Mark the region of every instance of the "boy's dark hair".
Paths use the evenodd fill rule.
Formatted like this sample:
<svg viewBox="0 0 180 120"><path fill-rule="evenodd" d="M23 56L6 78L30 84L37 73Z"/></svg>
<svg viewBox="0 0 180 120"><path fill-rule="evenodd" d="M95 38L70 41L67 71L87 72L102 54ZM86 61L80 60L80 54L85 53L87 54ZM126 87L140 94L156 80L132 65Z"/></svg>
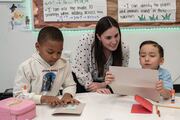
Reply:
<svg viewBox="0 0 180 120"><path fill-rule="evenodd" d="M95 30L95 39L94 43L92 47L94 47L95 62L96 62L99 74L98 76L100 77L103 76L104 72L104 66L106 62L106 61L105 55L103 51L103 47L102 43L99 40L97 36L97 34L100 36L107 30L113 27L117 28L120 36L119 44L116 50L112 52L113 62L112 66L122 66L122 62L123 58L122 52L121 39L121 34L118 22L113 18L110 16L107 16L103 17L97 22Z"/></svg>
<svg viewBox="0 0 180 120"><path fill-rule="evenodd" d="M64 40L62 32L57 28L53 26L47 26L43 28L42 28L39 33L38 36L37 40L40 44L48 40L57 41L62 41L63 43Z"/></svg>
<svg viewBox="0 0 180 120"><path fill-rule="evenodd" d="M158 48L160 56L160 57L164 57L164 51L161 45L160 46L157 42L150 40L148 40L143 42L140 44L139 51L139 55L140 53L140 49L141 51L142 46L149 44L153 45L153 46Z"/></svg>

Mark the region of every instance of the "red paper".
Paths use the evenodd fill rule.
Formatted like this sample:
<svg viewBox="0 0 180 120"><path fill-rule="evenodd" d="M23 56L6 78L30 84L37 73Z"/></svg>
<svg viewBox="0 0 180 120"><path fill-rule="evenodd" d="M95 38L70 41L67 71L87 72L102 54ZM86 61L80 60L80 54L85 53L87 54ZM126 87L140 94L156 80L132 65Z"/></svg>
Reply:
<svg viewBox="0 0 180 120"><path fill-rule="evenodd" d="M152 113L153 109L153 104L147 100L142 97L138 95L135 95L135 100L140 104L133 104L131 111L131 113Z"/></svg>
<svg viewBox="0 0 180 120"><path fill-rule="evenodd" d="M131 111L131 113L139 113L146 114L150 114L153 113L142 106L143 105L137 104L133 104Z"/></svg>

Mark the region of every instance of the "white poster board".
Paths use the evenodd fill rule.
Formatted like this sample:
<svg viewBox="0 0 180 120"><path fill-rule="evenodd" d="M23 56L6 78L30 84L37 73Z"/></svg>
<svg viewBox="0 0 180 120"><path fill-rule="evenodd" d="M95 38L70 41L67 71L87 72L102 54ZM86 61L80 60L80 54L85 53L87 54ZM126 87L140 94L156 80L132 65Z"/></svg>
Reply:
<svg viewBox="0 0 180 120"><path fill-rule="evenodd" d="M115 79L110 85L111 88L115 94L130 95L139 95L146 98L156 101L159 101L160 99L160 95L156 89L155 87L156 85L157 80L159 79L158 76L158 71L156 70L147 69L135 68L124 67L114 66L110 66L109 69L112 73L114 75Z"/></svg>
<svg viewBox="0 0 180 120"><path fill-rule="evenodd" d="M176 18L176 0L118 0L118 21L121 22L175 22Z"/></svg>
<svg viewBox="0 0 180 120"><path fill-rule="evenodd" d="M0 0L0 2L18 2L23 0Z"/></svg>
<svg viewBox="0 0 180 120"><path fill-rule="evenodd" d="M67 21L97 21L102 17L107 15L107 0L43 0L44 21L47 22Z"/></svg>

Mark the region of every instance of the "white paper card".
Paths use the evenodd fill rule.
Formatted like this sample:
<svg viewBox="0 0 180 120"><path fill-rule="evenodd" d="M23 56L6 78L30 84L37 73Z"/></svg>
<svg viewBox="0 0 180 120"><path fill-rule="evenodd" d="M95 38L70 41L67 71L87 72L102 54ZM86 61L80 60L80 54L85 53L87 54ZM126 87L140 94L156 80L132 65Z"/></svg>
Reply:
<svg viewBox="0 0 180 120"><path fill-rule="evenodd" d="M53 113L51 114L55 115L62 114L77 115L80 115L82 112L84 108L85 104L86 103L81 103L77 105L68 104L67 106L63 106L57 107Z"/></svg>
<svg viewBox="0 0 180 120"><path fill-rule="evenodd" d="M158 101L160 100L160 96L155 87L156 82L158 79L158 72L157 70L145 69L132 68L124 67L110 66L109 70L110 70L115 77L115 79L110 85L110 86L115 94L133 95L139 95L146 98L156 101Z"/></svg>

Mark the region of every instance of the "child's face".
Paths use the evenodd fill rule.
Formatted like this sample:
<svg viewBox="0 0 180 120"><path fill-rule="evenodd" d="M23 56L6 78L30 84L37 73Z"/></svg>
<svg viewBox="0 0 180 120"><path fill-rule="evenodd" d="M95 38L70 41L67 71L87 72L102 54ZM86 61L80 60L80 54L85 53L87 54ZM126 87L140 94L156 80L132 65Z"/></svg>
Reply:
<svg viewBox="0 0 180 120"><path fill-rule="evenodd" d="M46 42L39 44L37 41L36 45L36 49L39 51L39 55L50 65L54 65L57 60L61 57L62 49L63 51L63 42L59 41L57 41L47 40Z"/></svg>
<svg viewBox="0 0 180 120"><path fill-rule="evenodd" d="M141 47L139 59L140 63L142 67L142 68L147 69L158 69L158 66L162 64L163 64L164 60L162 57L161 58L159 52L158 48L150 44L145 44L147 45L144 45Z"/></svg>

